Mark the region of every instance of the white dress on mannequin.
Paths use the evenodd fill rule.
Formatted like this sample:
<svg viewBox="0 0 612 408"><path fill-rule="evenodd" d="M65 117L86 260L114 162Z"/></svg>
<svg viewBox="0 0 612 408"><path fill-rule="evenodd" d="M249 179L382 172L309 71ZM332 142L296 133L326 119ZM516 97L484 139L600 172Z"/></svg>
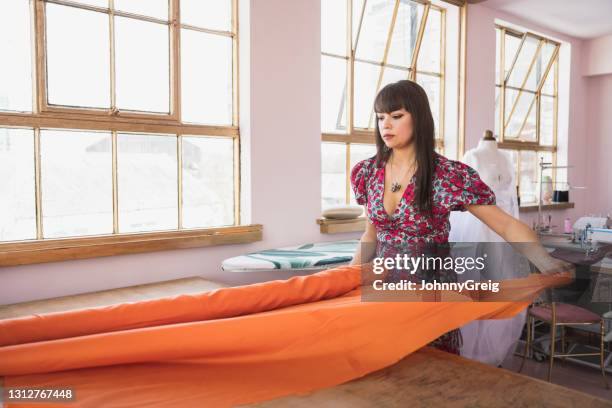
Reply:
<svg viewBox="0 0 612 408"><path fill-rule="evenodd" d="M490 274L486 277L494 280L511 279L528 273L529 265L525 259L520 256L496 233L469 212L452 212L450 217L451 229L448 242L466 242L479 243L477 251L481 254L486 253L490 262L487 266ZM496 320L477 320L468 324L461 328L463 343L461 351L462 356L493 365L500 365L510 352L512 352L521 334L525 319L525 311L513 318ZM518 207L514 176L514 166L508 154L498 149L496 140L481 140L476 148L468 151L464 156L463 162L477 170L481 178L496 194L496 205L515 218L518 218ZM473 256L479 256L476 252Z"/></svg>

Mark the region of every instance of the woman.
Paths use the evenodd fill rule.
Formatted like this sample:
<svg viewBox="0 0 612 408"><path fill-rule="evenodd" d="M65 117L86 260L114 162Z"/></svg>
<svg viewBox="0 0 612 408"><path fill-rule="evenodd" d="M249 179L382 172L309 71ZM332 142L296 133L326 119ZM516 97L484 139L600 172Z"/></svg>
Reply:
<svg viewBox="0 0 612 408"><path fill-rule="evenodd" d="M365 205L367 219L366 228L351 264L362 264L370 262L374 256L380 257L392 256L396 248L446 244L450 230L449 215L451 211L469 211L509 243L537 243L516 248L544 273L552 273L570 269L566 264L552 258L538 242L536 234L526 225L495 206L495 196L491 189L482 181L476 171L463 163L447 159L434 151L434 123L426 92L416 83L405 79L385 86L376 97L374 105L377 121L375 132L377 151L375 156L357 163L351 173L351 181L356 200L361 205ZM461 344L459 331L455 330L436 340L433 344L443 350L458 354ZM457 274L447 273L426 277L432 279L453 281Z"/></svg>

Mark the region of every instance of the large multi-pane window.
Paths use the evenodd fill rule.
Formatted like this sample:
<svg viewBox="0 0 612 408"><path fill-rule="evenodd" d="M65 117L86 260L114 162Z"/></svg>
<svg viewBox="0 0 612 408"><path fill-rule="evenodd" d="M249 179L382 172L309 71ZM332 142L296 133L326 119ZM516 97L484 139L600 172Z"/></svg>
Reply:
<svg viewBox="0 0 612 408"><path fill-rule="evenodd" d="M557 145L557 111L558 99L559 43L529 32L522 32L502 26L496 26L497 53L496 76L496 110L495 125L500 147L510 150L515 165L521 203L536 203L539 197L539 165L541 157L547 163L556 163ZM556 174L554 173L546 174L554 179Z"/></svg>
<svg viewBox="0 0 612 408"><path fill-rule="evenodd" d="M459 96L458 92L459 38L460 7L441 1L393 0L321 0L322 30L321 81L322 167L322 208L355 202L350 187L350 169L359 161L375 155L374 127L376 123L373 104L377 92L388 84L405 78L418 82L427 92L435 123L437 150L455 158L457 154Z"/></svg>
<svg viewBox="0 0 612 408"><path fill-rule="evenodd" d="M201 1L197 0L5 0L0 3L0 53L3 57L0 69L0 242L203 228L238 225L237 174L238 167L237 56L236 0Z"/></svg>

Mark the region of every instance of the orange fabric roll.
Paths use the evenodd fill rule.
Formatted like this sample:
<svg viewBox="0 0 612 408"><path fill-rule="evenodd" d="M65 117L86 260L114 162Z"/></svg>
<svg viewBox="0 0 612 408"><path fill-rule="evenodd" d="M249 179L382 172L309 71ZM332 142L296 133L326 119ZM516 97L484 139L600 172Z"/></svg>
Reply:
<svg viewBox="0 0 612 408"><path fill-rule="evenodd" d="M97 334L0 347L0 375L6 375L5 387L74 387L77 399L63 406L70 407L129 406L165 407L228 406L256 402L291 394L302 393L348 381L392 364L443 334L475 319L509 318L527 306L527 302L362 302L359 288L337 297L304 303L333 292L342 293L341 286L359 279L359 266L346 269L338 269L300 279L286 299L278 282L263 283L247 290L249 296L215 297L209 309L227 311L223 318L175 323L104 333L94 324L89 328ZM518 294L523 287L532 296L539 289L567 282L567 276L531 276L512 283ZM262 312L261 308L275 303L268 290L275 291L277 304L303 300L290 306ZM147 309L138 309L144 316L129 316L129 324L146 319ZM71 315L81 323L92 310L82 310L83 315ZM117 313L118 325L127 323ZM218 300L229 304L214 305ZM241 287L231 293L242 293Z"/></svg>
<svg viewBox="0 0 612 408"><path fill-rule="evenodd" d="M182 295L171 298L165 298L86 309L0 320L0 346L12 345L138 328L223 318L265 311L302 303L337 297L354 289L360 284L360 266L344 266L308 276L300 276L289 279L229 288L223 288L210 292L192 295Z"/></svg>

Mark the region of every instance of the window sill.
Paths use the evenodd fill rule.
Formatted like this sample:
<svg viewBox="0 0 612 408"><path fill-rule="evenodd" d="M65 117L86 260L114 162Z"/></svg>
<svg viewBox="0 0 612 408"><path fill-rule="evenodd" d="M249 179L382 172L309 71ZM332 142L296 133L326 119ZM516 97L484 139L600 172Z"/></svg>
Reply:
<svg viewBox="0 0 612 408"><path fill-rule="evenodd" d="M365 217L358 217L360 218L345 220L339 220L322 218L318 218L316 221L320 226L320 232L326 234L353 232L361 232L365 231ZM561 210L574 208L574 202L564 202L562 203L555 203L542 205L542 210ZM527 204L519 207L519 213L534 212L538 212L538 204Z"/></svg>
<svg viewBox="0 0 612 408"><path fill-rule="evenodd" d="M366 217L359 217L359 218L344 220L322 218L318 218L316 221L320 226L320 232L326 234L342 233L351 232L361 232L365 231L366 221Z"/></svg>
<svg viewBox="0 0 612 408"><path fill-rule="evenodd" d="M560 210L574 208L574 202L562 202L558 203L544 204L542 206L542 210ZM519 206L519 213L530 212L538 212L538 204L527 204Z"/></svg>
<svg viewBox="0 0 612 408"><path fill-rule="evenodd" d="M72 238L17 242L0 244L0 266L11 266L90 258L128 254L229 244L249 243L262 240L262 224L193 230L160 232Z"/></svg>

